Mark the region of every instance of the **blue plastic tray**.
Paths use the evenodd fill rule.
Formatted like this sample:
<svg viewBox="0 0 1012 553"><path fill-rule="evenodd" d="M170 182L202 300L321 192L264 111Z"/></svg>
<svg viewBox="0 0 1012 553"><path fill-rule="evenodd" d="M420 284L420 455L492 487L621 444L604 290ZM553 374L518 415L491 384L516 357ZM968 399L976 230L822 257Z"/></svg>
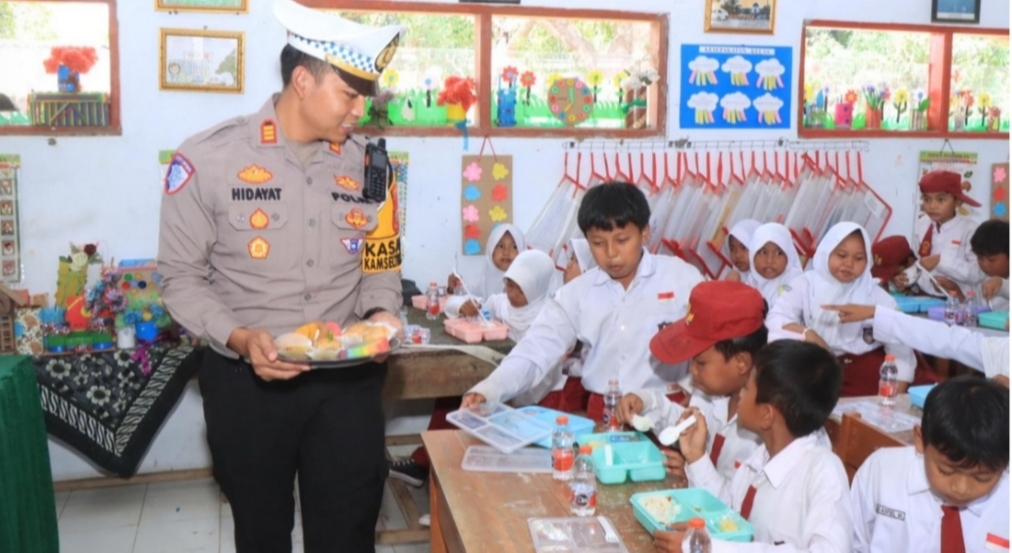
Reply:
<svg viewBox="0 0 1012 553"><path fill-rule="evenodd" d="M945 300L928 296L909 296L892 294L896 301L900 310L904 313L914 313L927 312L928 309L935 306L944 306Z"/></svg>
<svg viewBox="0 0 1012 553"><path fill-rule="evenodd" d="M593 420L563 412L534 405L519 408L517 411L531 416L538 421L546 424L550 426L554 429L556 422L556 418L561 415L566 415L569 419L569 427L577 441L580 437L593 432L595 424ZM552 447L551 436L549 436L533 443L536 445L549 449Z"/></svg>
<svg viewBox="0 0 1012 553"><path fill-rule="evenodd" d="M1009 318L1009 311L997 311L995 312L981 313L978 319L979 325L985 327L1000 330L1006 330L1006 324Z"/></svg>
<svg viewBox="0 0 1012 553"><path fill-rule="evenodd" d="M936 386L932 384L930 385L913 386L908 389L908 393L910 398L911 404L919 408L923 409L928 393Z"/></svg>
<svg viewBox="0 0 1012 553"><path fill-rule="evenodd" d="M686 488L688 489L666 490L633 494L630 499L635 517L652 535L658 530L666 530L669 525L686 522L693 518L702 518L706 523L708 531L712 537L728 541L743 542L751 542L754 531L752 525L737 513L707 491L700 488ZM659 496L668 496L681 508L674 520L662 522L650 515L642 505L644 499ZM732 531L723 531L720 524L725 521L733 523L736 529Z"/></svg>
<svg viewBox="0 0 1012 553"><path fill-rule="evenodd" d="M942 304L929 307L927 311L929 319L940 321L944 321L944 313L945 307L944 302ZM986 313L990 313L990 309L985 306L977 306L978 319Z"/></svg>
<svg viewBox="0 0 1012 553"><path fill-rule="evenodd" d="M657 446L644 435L637 432L617 432L613 433L588 434L583 436L579 443L593 446L592 456L595 474L602 484L619 484L629 480L636 482L663 480L666 474L663 455ZM606 464L605 445L612 448L612 464Z"/></svg>

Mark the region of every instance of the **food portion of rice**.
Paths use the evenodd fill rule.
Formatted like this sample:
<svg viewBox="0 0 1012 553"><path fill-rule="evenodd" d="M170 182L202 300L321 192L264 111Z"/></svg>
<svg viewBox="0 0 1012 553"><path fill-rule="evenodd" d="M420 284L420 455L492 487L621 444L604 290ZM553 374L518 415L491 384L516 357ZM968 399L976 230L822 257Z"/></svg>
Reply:
<svg viewBox="0 0 1012 553"><path fill-rule="evenodd" d="M664 495L656 495L640 499L640 504L646 511L649 515L661 524L666 525L673 524L680 513L681 508L670 496Z"/></svg>

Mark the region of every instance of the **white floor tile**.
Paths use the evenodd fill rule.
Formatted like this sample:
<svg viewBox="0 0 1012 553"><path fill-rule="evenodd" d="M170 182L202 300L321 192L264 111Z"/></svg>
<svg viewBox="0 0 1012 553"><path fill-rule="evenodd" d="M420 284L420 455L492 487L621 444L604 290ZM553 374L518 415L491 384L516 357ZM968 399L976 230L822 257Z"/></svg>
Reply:
<svg viewBox="0 0 1012 553"><path fill-rule="evenodd" d="M165 522L142 523L137 533L137 537L133 553L207 553L218 552L220 547L219 530L219 516L211 518Z"/></svg>
<svg viewBox="0 0 1012 553"><path fill-rule="evenodd" d="M192 481L150 484L144 502L141 523L142 528L150 522L158 524L197 519L217 519L220 515L221 508L220 491L216 483L211 478Z"/></svg>
<svg viewBox="0 0 1012 553"><path fill-rule="evenodd" d="M234 520L231 515L231 511L227 505L222 505L222 514L220 520L219 532L220 544L220 553L235 553L234 530Z"/></svg>
<svg viewBox="0 0 1012 553"><path fill-rule="evenodd" d="M132 553L137 531L136 525L117 528L94 529L83 531L66 532L61 528L59 536L61 553Z"/></svg>
<svg viewBox="0 0 1012 553"><path fill-rule="evenodd" d="M147 485L142 485L75 491L71 492L64 507L58 523L61 532L79 532L138 526Z"/></svg>
<svg viewBox="0 0 1012 553"><path fill-rule="evenodd" d="M407 525L404 517L388 484L384 490L380 513L377 523L377 530L388 530L402 528L406 528Z"/></svg>

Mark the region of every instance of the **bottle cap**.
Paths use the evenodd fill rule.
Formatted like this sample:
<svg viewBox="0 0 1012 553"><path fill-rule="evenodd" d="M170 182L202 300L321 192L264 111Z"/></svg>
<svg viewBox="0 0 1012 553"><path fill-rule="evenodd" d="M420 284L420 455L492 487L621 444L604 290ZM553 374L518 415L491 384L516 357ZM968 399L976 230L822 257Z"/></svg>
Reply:
<svg viewBox="0 0 1012 553"><path fill-rule="evenodd" d="M705 528L705 521L701 518L692 518L688 523L690 528L697 529L701 529Z"/></svg>
<svg viewBox="0 0 1012 553"><path fill-rule="evenodd" d="M438 287L438 283L435 281L431 281L430 283L430 287Z"/></svg>
<svg viewBox="0 0 1012 553"><path fill-rule="evenodd" d="M568 416L561 415L556 418L556 423L561 425L562 424L568 424L569 418L568 420Z"/></svg>
<svg viewBox="0 0 1012 553"><path fill-rule="evenodd" d="M584 454L589 455L592 453L592 447L588 445L581 445L579 449L580 454Z"/></svg>
<svg viewBox="0 0 1012 553"><path fill-rule="evenodd" d="M885 356L885 360L888 361L895 361L895 356L891 354L889 354Z"/></svg>

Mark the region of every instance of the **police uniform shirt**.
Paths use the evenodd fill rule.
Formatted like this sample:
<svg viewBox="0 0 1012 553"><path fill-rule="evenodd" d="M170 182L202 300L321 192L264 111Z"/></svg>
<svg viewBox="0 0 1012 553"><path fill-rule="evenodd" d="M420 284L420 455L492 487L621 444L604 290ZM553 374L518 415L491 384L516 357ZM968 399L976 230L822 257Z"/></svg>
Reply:
<svg viewBox="0 0 1012 553"><path fill-rule="evenodd" d="M924 458L912 447L882 448L868 457L856 474L851 491L854 519L854 551L864 553L927 553L940 551L941 545L942 502L931 492L925 471ZM1007 472L1003 472L999 481L991 493L960 509L960 520L966 552L1008 551L1009 542L1009 488Z"/></svg>
<svg viewBox="0 0 1012 553"><path fill-rule="evenodd" d="M722 478L730 481L737 469L762 443L756 434L739 427L737 413L728 418L730 397L711 397L696 389L689 400L689 407L696 407L705 418L708 436L707 445L707 454L698 460L697 479ZM643 402L642 416L646 416L656 421L655 430L659 430L677 423L685 409L667 398L663 390L639 390L634 392ZM718 435L724 438L715 467L710 456Z"/></svg>
<svg viewBox="0 0 1012 553"><path fill-rule="evenodd" d="M784 553L806 552L815 553L849 553L852 549L852 519L847 477L840 459L814 433L794 440L772 459L763 444L741 466L729 483L717 487L718 479L700 484L735 510L740 512L750 485L756 488L749 520L754 530L753 543L739 543L713 539L711 553L743 552ZM688 553L688 542L683 540L683 552ZM688 472L690 486L697 486Z"/></svg>
<svg viewBox="0 0 1012 553"><path fill-rule="evenodd" d="M913 251L919 252L920 245L927 233L929 226L935 225L931 241L931 255L939 254L939 263L930 274L937 276L944 276L954 281L964 292L976 288L979 295L979 284L986 278L980 270L976 258L971 249L970 241L979 224L971 218L958 214L951 220L937 226L927 215L922 214L916 221L915 238L918 242L912 245ZM916 283L922 291L935 295L942 295L931 282L929 275L923 272Z"/></svg>
<svg viewBox="0 0 1012 553"><path fill-rule="evenodd" d="M525 336L495 370L495 376L478 383L470 392L482 394L488 401L506 401L533 387L569 352L578 340L591 345L582 369L583 387L591 393L604 394L610 379L617 379L622 390L665 388L669 382L676 382L687 373L686 364L664 365L650 355L649 341L662 327L686 316L689 291L703 279L697 269L675 257L653 255L644 250L637 272L627 290L598 267L581 275L562 288L549 300Z"/></svg>
<svg viewBox="0 0 1012 553"><path fill-rule="evenodd" d="M399 271L363 273L362 260L366 233L376 227L378 205L363 198L364 147L350 139L342 146L324 142L304 165L284 139L274 108L276 94L254 115L232 119L186 140L177 151L170 165L161 207L161 226L158 262L165 304L175 320L194 334L206 338L219 353L235 357L224 345L236 327L265 328L275 336L290 331L311 320L333 320L344 326L375 307L396 313L402 300Z"/></svg>

